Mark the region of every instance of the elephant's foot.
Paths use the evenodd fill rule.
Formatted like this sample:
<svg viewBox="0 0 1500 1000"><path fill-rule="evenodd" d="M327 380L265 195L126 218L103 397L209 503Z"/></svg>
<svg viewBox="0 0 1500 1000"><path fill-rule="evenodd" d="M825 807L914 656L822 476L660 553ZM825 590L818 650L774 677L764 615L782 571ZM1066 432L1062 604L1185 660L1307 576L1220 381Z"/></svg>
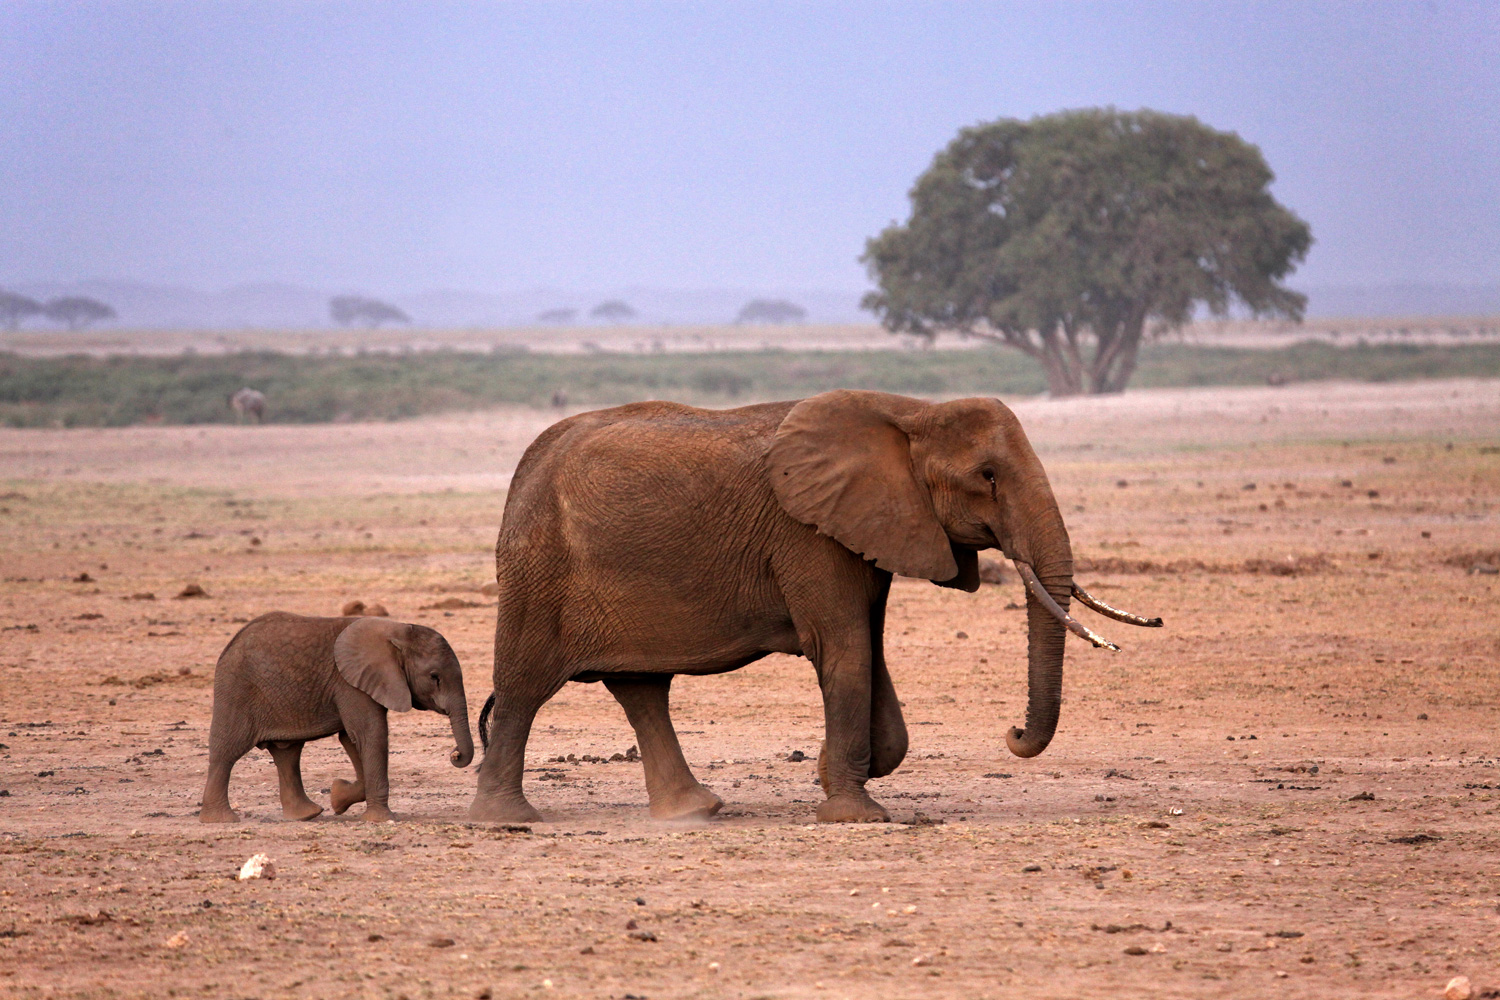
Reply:
<svg viewBox="0 0 1500 1000"><path fill-rule="evenodd" d="M322 807L308 799L305 798L301 801L283 805L283 814L286 819L301 821L306 821L314 819L324 811Z"/></svg>
<svg viewBox="0 0 1500 1000"><path fill-rule="evenodd" d="M890 822L890 816L886 809L863 792L839 794L831 797L817 807L817 818L820 823L855 823Z"/></svg>
<svg viewBox="0 0 1500 1000"><path fill-rule="evenodd" d="M481 796L476 797L469 810L469 819L478 822L511 823L531 823L543 821L543 816L522 796L503 798Z"/></svg>
<svg viewBox="0 0 1500 1000"><path fill-rule="evenodd" d="M723 806L722 798L695 781L693 785L671 794L663 794L653 798L650 804L650 813L653 819L673 821L707 819L717 813Z"/></svg>
<svg viewBox="0 0 1500 1000"><path fill-rule="evenodd" d="M362 782L350 782L343 779L334 779L331 785L330 793L330 799L333 810L336 815L342 815L351 805L365 800L365 794Z"/></svg>
<svg viewBox="0 0 1500 1000"><path fill-rule="evenodd" d="M396 818L387 806L368 803L360 819L370 822L381 822L392 821Z"/></svg>
<svg viewBox="0 0 1500 1000"><path fill-rule="evenodd" d="M206 805L200 809L200 822L207 823L233 823L240 821L240 816L227 805L210 806Z"/></svg>

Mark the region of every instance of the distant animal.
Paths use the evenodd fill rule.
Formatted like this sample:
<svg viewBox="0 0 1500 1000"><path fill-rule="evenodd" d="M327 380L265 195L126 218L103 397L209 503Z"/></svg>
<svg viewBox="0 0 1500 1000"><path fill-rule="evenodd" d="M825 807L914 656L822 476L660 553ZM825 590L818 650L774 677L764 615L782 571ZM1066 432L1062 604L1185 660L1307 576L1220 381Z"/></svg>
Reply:
<svg viewBox="0 0 1500 1000"><path fill-rule="evenodd" d="M253 746L269 750L277 768L284 817L308 821L324 810L306 796L299 768L303 743L336 734L354 766L355 781L333 780L330 800L339 815L357 801L368 802L362 818L375 821L392 819L388 804L388 711L429 710L448 716L457 746L449 756L455 767L468 766L474 753L459 659L442 635L428 627L371 617L308 617L275 611L254 619L236 634L219 657L215 675L207 777L200 815L201 822L236 822L227 791L231 769Z"/></svg>
<svg viewBox="0 0 1500 1000"><path fill-rule="evenodd" d="M526 450L511 482L496 547L498 608L493 675L495 719L488 729L489 704L479 720L486 748L470 818L513 823L541 818L522 793L526 739L538 708L569 681L603 681L636 732L653 817L707 817L723 803L690 772L669 717L669 688L674 674L706 675L734 670L775 651L809 658L822 691L826 738L817 774L827 798L816 809L821 821L884 821L890 816L865 790L867 780L891 773L907 753L908 733L882 648L887 600L895 572L971 592L981 585L977 551L996 547L1014 562L1027 589L1030 689L1025 728L1011 728L1005 742L1017 756L1032 757L1046 749L1058 723L1066 631L1110 646L1066 613L1071 597L1113 619L1140 625L1162 624L1109 608L1075 584L1069 536L1044 470L1014 414L996 399L961 399L937 404L879 392L837 390L806 399L715 411L658 401L579 414L554 424Z"/></svg>
<svg viewBox="0 0 1500 1000"><path fill-rule="evenodd" d="M242 419L253 418L256 423L263 423L266 406L266 398L262 392L246 387L234 393L229 399L229 404Z"/></svg>

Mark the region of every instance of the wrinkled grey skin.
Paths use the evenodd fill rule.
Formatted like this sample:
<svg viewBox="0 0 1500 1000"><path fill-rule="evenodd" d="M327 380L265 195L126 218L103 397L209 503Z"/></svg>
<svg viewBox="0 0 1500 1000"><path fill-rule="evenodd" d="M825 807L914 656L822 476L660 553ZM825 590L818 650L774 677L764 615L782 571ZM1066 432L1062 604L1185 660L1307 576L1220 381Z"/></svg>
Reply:
<svg viewBox="0 0 1500 1000"><path fill-rule="evenodd" d="M231 822L239 819L229 804L228 781L235 762L253 747L269 749L277 768L284 816L293 819L312 819L323 811L307 797L301 780L300 761L303 742L337 734L353 765L356 780L332 782L332 806L340 814L355 802L368 801L363 817L376 822L393 818L388 807L388 711L416 708L448 715L457 746L449 760L463 768L472 760L473 748L460 663L445 638L431 628L374 618L323 618L273 612L249 622L227 645L216 666L207 780L200 815L202 822ZM366 676L357 672L361 665L369 667ZM339 637L352 628L342 645Z"/></svg>
<svg viewBox="0 0 1500 1000"><path fill-rule="evenodd" d="M483 821L529 821L541 818L522 793L525 744L537 709L568 681L601 681L621 704L638 738L653 817L709 817L723 803L688 770L668 713L671 675L733 671L773 651L811 659L823 696L826 738L818 771L827 798L816 811L822 822L886 821L889 813L864 790L867 780L893 772L907 753L908 734L882 650L885 609L893 572L972 592L978 587L977 550L996 548L1034 568L1047 592L1064 611L1069 606L1073 564L1069 538L1045 473L1012 411L995 399L968 399L935 404L890 394L839 390L809 399L714 411L655 401L581 414L549 427L527 450L513 478L495 550L499 599L495 646L493 724L469 816ZM1025 729L1011 729L1006 742L1019 757L1041 753L1057 730L1065 627L1028 592L1029 700Z"/></svg>

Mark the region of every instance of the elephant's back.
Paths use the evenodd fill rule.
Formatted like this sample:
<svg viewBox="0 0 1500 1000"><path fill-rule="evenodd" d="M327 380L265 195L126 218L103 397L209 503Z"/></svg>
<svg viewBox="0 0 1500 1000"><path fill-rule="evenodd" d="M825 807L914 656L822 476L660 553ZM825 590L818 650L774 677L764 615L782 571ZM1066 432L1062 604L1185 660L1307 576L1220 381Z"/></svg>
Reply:
<svg viewBox="0 0 1500 1000"><path fill-rule="evenodd" d="M289 680L297 680L306 686L325 687L336 669L333 662L333 644L339 633L357 618L347 617L312 617L283 612L269 612L248 622L228 643L217 661L214 682L215 696L228 695L257 702L281 698Z"/></svg>

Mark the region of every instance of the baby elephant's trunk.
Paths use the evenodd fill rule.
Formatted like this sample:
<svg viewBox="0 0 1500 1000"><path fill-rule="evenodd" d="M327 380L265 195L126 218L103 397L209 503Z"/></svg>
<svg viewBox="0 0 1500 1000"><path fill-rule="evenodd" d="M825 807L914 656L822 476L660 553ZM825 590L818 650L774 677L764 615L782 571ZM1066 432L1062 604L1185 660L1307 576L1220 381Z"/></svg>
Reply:
<svg viewBox="0 0 1500 1000"><path fill-rule="evenodd" d="M450 706L449 714L453 735L457 746L450 754L450 762L457 767L466 767L472 760L474 753L474 746L468 719L466 700L461 693L455 700L456 704Z"/></svg>

